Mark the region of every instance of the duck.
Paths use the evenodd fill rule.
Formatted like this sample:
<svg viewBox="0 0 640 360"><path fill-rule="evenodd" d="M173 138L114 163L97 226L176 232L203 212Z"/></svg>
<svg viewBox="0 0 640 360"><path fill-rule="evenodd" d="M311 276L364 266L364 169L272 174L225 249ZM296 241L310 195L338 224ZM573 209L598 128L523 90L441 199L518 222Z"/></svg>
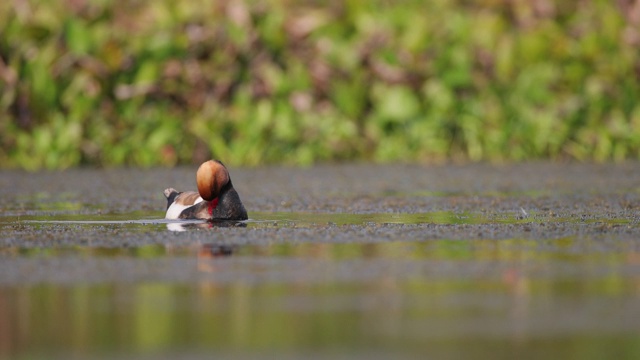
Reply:
<svg viewBox="0 0 640 360"><path fill-rule="evenodd" d="M194 219L217 220L247 220L248 218L246 210L240 199L239 195L234 188L228 171L225 165L219 160L208 160L200 165L196 173L196 180L198 192L190 191L181 192L171 187L164 190L164 194L167 200L166 219Z"/></svg>

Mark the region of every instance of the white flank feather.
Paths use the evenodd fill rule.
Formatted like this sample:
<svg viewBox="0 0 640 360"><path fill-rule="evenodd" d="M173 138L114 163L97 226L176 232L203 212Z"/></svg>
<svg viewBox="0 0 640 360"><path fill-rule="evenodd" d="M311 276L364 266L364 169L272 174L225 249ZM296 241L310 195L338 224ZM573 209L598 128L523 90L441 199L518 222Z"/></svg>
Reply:
<svg viewBox="0 0 640 360"><path fill-rule="evenodd" d="M184 205L178 204L174 201L167 210L166 214L165 219L178 219L179 215L186 209L199 203L203 201L202 197L198 197L198 198L194 203L193 205Z"/></svg>

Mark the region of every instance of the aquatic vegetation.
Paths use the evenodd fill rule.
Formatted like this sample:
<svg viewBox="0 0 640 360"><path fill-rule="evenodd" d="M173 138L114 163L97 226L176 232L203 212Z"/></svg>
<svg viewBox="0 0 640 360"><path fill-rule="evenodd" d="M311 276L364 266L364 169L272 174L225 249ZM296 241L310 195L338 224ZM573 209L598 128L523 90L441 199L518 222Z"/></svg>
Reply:
<svg viewBox="0 0 640 360"><path fill-rule="evenodd" d="M588 2L479 0L465 1L255 1L136 1L9 1L0 6L0 167L63 168L80 165L170 165L199 162L212 157L243 165L270 163L306 164L340 160L402 161L475 160L519 160L539 158L567 158L604 161L637 158L640 147L640 119L637 45L640 29L630 14L631 2L598 0Z"/></svg>

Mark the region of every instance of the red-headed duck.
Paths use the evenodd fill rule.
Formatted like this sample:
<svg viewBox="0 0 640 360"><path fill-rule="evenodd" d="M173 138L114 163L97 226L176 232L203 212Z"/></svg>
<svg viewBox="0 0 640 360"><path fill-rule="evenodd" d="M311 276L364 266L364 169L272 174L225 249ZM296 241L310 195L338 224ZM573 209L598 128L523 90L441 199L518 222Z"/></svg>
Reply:
<svg viewBox="0 0 640 360"><path fill-rule="evenodd" d="M180 192L172 188L165 189L164 194L168 201L165 219L195 219L218 220L246 220L248 216L238 194L232 184L227 168L219 160L209 160L201 165L197 171L196 178L198 192Z"/></svg>

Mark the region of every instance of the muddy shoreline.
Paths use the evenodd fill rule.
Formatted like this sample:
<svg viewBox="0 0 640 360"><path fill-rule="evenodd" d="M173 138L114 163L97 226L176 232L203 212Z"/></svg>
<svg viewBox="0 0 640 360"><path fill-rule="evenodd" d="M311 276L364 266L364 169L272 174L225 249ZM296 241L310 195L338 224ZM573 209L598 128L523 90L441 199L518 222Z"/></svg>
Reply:
<svg viewBox="0 0 640 360"><path fill-rule="evenodd" d="M605 240L614 238L631 242L637 237L640 218L640 164L601 165L533 163L514 165L421 166L415 165L356 165L320 166L306 169L286 168L231 169L232 178L249 213L250 218L268 222L271 213L340 214L381 214L372 222L358 222L337 226L325 217L292 225L274 220L274 226L252 224L247 228L217 228L215 240L233 244L259 244L265 241L290 242L357 242L406 241L437 239L549 239L572 236L603 240L603 247L617 248ZM194 188L194 168L144 170L122 169L32 173L8 171L0 172L0 200L3 216L1 247L46 247L69 246L126 247L210 240L211 234L199 232L180 234L162 231L144 231L155 227L128 225L83 226L76 224L54 224L47 226L28 223L30 219L46 220L73 219L107 220L120 214L119 219L161 219L165 205L162 190L170 185L182 190ZM480 222L432 223L427 215L442 212L455 216L483 218ZM423 223L402 224L394 220L393 214L427 214Z"/></svg>

